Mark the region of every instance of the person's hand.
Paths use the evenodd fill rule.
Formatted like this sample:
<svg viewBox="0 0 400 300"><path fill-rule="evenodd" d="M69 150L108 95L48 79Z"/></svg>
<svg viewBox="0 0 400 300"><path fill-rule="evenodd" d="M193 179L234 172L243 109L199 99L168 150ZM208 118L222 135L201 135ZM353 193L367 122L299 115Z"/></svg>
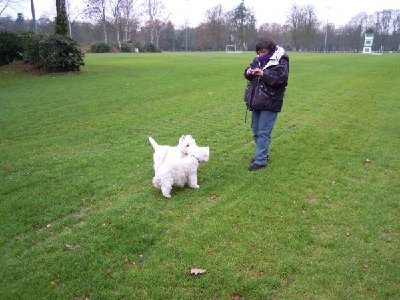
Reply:
<svg viewBox="0 0 400 300"><path fill-rule="evenodd" d="M263 74L263 70L259 68L251 69L253 68L248 68L246 72L248 76L249 75L253 75L262 76Z"/></svg>
<svg viewBox="0 0 400 300"><path fill-rule="evenodd" d="M263 74L263 70L259 68L255 68L254 70L253 68L253 73L251 73L257 76L262 76Z"/></svg>

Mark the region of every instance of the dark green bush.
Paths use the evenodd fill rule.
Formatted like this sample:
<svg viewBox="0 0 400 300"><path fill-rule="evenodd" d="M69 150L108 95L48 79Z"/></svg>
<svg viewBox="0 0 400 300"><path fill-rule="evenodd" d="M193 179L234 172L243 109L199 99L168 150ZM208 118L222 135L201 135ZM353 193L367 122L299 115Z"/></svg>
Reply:
<svg viewBox="0 0 400 300"><path fill-rule="evenodd" d="M91 44L91 52L94 53L107 53L111 51L111 46L106 43L102 42L95 42Z"/></svg>
<svg viewBox="0 0 400 300"><path fill-rule="evenodd" d="M39 49L40 63L41 67L43 67L45 71L79 71L81 66L85 66L83 59L84 55L78 46L75 40L63 35L52 35L47 37L39 42Z"/></svg>
<svg viewBox="0 0 400 300"><path fill-rule="evenodd" d="M154 44L150 43L149 44L145 44L143 48L143 51L146 52L161 52Z"/></svg>
<svg viewBox="0 0 400 300"><path fill-rule="evenodd" d="M3 65L8 64L14 61L14 60L18 60L22 59L22 55L23 47L21 43L21 39L18 34L15 33L7 30L0 30L0 65Z"/></svg>
<svg viewBox="0 0 400 300"><path fill-rule="evenodd" d="M39 45L40 41L46 38L45 37L44 35L37 35L33 32L31 31L29 32L23 32L19 33L23 50L22 55L25 62L36 65L40 64Z"/></svg>
<svg viewBox="0 0 400 300"><path fill-rule="evenodd" d="M132 52L132 44L128 43L121 43L121 52Z"/></svg>
<svg viewBox="0 0 400 300"><path fill-rule="evenodd" d="M80 66L84 66L84 55L78 46L75 40L63 35L54 35L48 36L40 35L36 35L32 32L27 32L15 33L5 30L0 30L0 65L8 64L16 60L23 59L27 62L38 66L42 68L46 71L80 71Z"/></svg>
<svg viewBox="0 0 400 300"><path fill-rule="evenodd" d="M132 51L135 51L135 48L139 50L141 52L143 52L143 48L140 42L138 41L132 41L130 42L132 45Z"/></svg>

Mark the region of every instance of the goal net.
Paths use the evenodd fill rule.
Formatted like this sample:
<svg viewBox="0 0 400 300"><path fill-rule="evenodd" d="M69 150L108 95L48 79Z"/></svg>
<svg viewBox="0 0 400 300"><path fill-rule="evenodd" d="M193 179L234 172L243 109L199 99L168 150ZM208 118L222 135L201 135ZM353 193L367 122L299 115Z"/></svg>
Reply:
<svg viewBox="0 0 400 300"><path fill-rule="evenodd" d="M237 45L226 45L226 53L240 53L242 52L241 48L236 46Z"/></svg>

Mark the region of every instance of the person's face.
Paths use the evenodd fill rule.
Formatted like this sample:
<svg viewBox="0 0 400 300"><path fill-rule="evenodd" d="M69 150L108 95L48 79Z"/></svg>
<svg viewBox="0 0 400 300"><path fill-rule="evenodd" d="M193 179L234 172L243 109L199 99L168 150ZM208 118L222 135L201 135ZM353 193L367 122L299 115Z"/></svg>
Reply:
<svg viewBox="0 0 400 300"><path fill-rule="evenodd" d="M257 54L262 56L268 54L269 52L269 50L267 49L262 49L258 51Z"/></svg>

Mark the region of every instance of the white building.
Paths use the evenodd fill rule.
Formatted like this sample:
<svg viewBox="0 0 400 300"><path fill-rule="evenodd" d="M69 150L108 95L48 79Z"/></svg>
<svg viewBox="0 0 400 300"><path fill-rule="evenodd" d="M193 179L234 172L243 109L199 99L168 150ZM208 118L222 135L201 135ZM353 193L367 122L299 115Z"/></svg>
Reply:
<svg viewBox="0 0 400 300"><path fill-rule="evenodd" d="M368 54L372 53L372 47L374 35L372 30L371 29L365 32L365 40L363 49L363 53L368 53Z"/></svg>

